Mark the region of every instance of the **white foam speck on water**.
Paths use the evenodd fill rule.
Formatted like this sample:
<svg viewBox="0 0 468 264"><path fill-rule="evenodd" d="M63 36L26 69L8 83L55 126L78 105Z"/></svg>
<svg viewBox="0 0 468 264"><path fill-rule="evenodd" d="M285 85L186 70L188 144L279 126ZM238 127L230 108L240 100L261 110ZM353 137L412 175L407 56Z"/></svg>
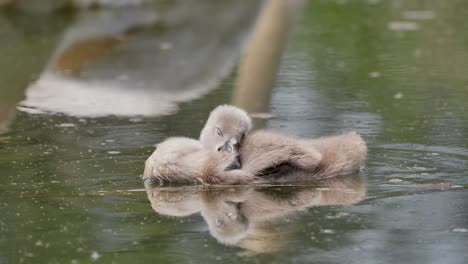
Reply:
<svg viewBox="0 0 468 264"><path fill-rule="evenodd" d="M387 24L388 29L394 31L415 31L420 29L419 24L409 21L392 21Z"/></svg>
<svg viewBox="0 0 468 264"><path fill-rule="evenodd" d="M91 260L93 261L97 261L101 256L97 251L93 251L90 256Z"/></svg>
<svg viewBox="0 0 468 264"><path fill-rule="evenodd" d="M329 219L338 219L344 217L351 215L350 214L346 212L338 212L337 214L333 215L327 215L326 218Z"/></svg>
<svg viewBox="0 0 468 264"><path fill-rule="evenodd" d="M122 74L118 76L117 77L116 79L120 81L125 81L129 80L129 76L125 74Z"/></svg>
<svg viewBox="0 0 468 264"><path fill-rule="evenodd" d="M128 119L130 120L128 121L135 123L141 122L144 120L141 118L133 117Z"/></svg>
<svg viewBox="0 0 468 264"><path fill-rule="evenodd" d="M401 92L397 92L399 93L394 94L393 98L397 100L404 98L403 97L403 93Z"/></svg>
<svg viewBox="0 0 468 264"><path fill-rule="evenodd" d="M381 73L379 72L369 72L369 74L368 74L370 78L377 78L381 76Z"/></svg>
<svg viewBox="0 0 468 264"><path fill-rule="evenodd" d="M429 20L434 18L435 16L434 12L430 10L413 10L411 11L403 11L402 13L402 17L406 19L413 20Z"/></svg>
<svg viewBox="0 0 468 264"><path fill-rule="evenodd" d="M388 182L393 183L400 183L404 181L402 180L397 178L393 178L393 179L388 180Z"/></svg>
<svg viewBox="0 0 468 264"><path fill-rule="evenodd" d="M320 233L327 234L335 234L335 231L331 229L324 229L320 231L322 232Z"/></svg>
<svg viewBox="0 0 468 264"><path fill-rule="evenodd" d="M75 127L76 125L72 123L62 123L58 125L55 126L57 127L66 128Z"/></svg>
<svg viewBox="0 0 468 264"><path fill-rule="evenodd" d="M275 117L275 115L271 113L261 112L257 112L259 113L252 113L249 115L253 118L260 119L270 119Z"/></svg>
<svg viewBox="0 0 468 264"><path fill-rule="evenodd" d="M159 44L159 48L162 50L169 50L173 48L173 45L169 42L162 42Z"/></svg>

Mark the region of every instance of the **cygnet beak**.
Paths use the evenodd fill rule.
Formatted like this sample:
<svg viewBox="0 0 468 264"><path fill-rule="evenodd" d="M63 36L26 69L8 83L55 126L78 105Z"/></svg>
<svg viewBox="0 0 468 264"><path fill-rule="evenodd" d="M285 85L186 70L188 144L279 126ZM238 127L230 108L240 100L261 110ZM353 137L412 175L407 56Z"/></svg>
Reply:
<svg viewBox="0 0 468 264"><path fill-rule="evenodd" d="M228 141L223 145L222 150L225 151L230 152L234 151L235 148L234 145L233 145Z"/></svg>
<svg viewBox="0 0 468 264"><path fill-rule="evenodd" d="M230 153L231 152L239 150L240 146L240 144L236 139L232 138L230 140L226 141L226 143L221 147L218 150L226 151Z"/></svg>

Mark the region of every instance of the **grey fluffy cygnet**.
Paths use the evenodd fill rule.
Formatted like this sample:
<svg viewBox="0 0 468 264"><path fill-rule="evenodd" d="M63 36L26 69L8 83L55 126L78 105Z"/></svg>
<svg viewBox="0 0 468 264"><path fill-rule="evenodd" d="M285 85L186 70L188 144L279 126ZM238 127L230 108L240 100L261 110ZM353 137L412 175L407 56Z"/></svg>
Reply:
<svg viewBox="0 0 468 264"><path fill-rule="evenodd" d="M233 106L223 105L212 111L205 126L200 134L200 141L186 138L171 138L159 144L157 149L146 162L145 171L145 176L162 181L185 183L201 182L206 183L237 184L248 183L253 181L258 182L291 181L333 177L358 171L365 161L367 153L367 147L360 135L354 132L335 136L312 139L297 138L270 131L260 130L247 134L251 127L251 121L247 114L242 110Z"/></svg>
<svg viewBox="0 0 468 264"><path fill-rule="evenodd" d="M150 157L146 160L145 166L144 177L150 179L162 182L191 183L230 184L240 184L252 181L252 177L235 169L231 170L232 164L236 162L237 156L236 152L220 151L220 152L208 150L197 140L184 137L172 137L158 144L156 149Z"/></svg>

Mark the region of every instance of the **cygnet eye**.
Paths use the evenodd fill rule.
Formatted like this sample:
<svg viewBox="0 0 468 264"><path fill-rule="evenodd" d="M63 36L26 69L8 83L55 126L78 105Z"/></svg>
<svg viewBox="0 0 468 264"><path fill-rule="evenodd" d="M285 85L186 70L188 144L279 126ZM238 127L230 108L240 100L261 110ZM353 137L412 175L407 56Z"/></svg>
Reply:
<svg viewBox="0 0 468 264"><path fill-rule="evenodd" d="M216 127L216 134L217 132L218 136L221 136L222 138L223 134L220 128Z"/></svg>

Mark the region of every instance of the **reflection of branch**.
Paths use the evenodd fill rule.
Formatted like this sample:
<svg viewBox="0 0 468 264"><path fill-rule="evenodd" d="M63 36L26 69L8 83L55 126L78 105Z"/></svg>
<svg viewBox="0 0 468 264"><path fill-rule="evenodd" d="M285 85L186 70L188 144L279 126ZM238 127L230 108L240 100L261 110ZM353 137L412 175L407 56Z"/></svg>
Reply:
<svg viewBox="0 0 468 264"><path fill-rule="evenodd" d="M282 52L286 43L292 20L302 1L269 0L266 3L259 17L254 31L245 50L239 69L239 75L236 84L233 100L233 104L254 113L263 112L267 112L269 107L272 87L273 88Z"/></svg>

